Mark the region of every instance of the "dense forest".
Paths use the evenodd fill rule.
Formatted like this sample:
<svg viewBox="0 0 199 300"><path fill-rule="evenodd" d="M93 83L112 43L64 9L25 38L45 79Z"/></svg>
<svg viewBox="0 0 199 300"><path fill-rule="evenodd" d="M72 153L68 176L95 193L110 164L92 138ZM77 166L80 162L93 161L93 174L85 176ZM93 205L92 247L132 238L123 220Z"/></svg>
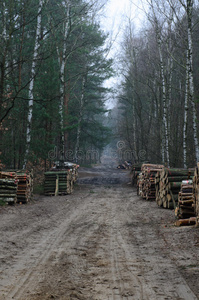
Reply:
<svg viewBox="0 0 199 300"><path fill-rule="evenodd" d="M199 8L198 1L186 0L147 0L147 8L143 7L146 19L138 33L133 22L130 18L125 30L122 43L120 60L123 79L119 89L118 106L114 108L113 116L118 118L119 126L116 133L124 142L123 152L127 151L132 153L132 159L139 162L141 154L145 153L144 159L151 162L164 163L169 166L182 167L193 167L199 159L199 145L198 141L199 119Z"/></svg>
<svg viewBox="0 0 199 300"><path fill-rule="evenodd" d="M193 167L199 159L199 79L199 5L197 0L152 0L140 1L145 20L138 31L134 20L129 17L122 34L121 49L117 55L116 68L122 79L112 97L118 101L110 113L106 105L107 94L111 92L104 83L114 75L113 60L109 56L108 36L100 27L100 15L107 2L100 0L3 0L0 4L0 44L1 48L0 59L0 161L5 168L26 168L28 164L42 164L47 167L50 161L63 160L81 163L90 163L98 161L105 147L112 141L112 145L123 155L119 158L135 161L143 160L175 167Z"/></svg>
<svg viewBox="0 0 199 300"><path fill-rule="evenodd" d="M1 50L0 58L0 159L3 165L9 168L26 168L28 163L46 164L50 160L88 161L93 159L93 153L100 153L109 140L110 130L105 124L106 112L105 101L107 90L104 86L104 81L112 76L112 60L107 58L108 50L106 46L107 35L100 28L97 16L103 7L102 1L61 0L5 0L0 2L0 30L1 34L0 43Z"/></svg>

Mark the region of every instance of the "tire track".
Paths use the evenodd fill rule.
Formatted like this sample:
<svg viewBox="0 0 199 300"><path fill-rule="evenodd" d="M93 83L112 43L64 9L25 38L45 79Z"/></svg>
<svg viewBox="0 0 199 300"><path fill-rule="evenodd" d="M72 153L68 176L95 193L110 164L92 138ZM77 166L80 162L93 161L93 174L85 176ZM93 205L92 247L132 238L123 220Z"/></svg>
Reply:
<svg viewBox="0 0 199 300"><path fill-rule="evenodd" d="M127 251L127 246L123 239L119 229L118 224L116 220L114 209L112 207L112 221L110 233L110 238L111 268L113 281L114 285L113 292L112 297L113 295L113 300L144 300L142 299L150 300L146 294L144 296L143 284L138 275L139 272L136 266L136 259L133 260L133 257ZM131 265L133 261L133 266Z"/></svg>
<svg viewBox="0 0 199 300"><path fill-rule="evenodd" d="M151 213L148 208L148 203L144 202L137 202L136 200L140 201L137 196L132 198L132 203L128 202L128 206L123 210L129 225L133 219L135 225L131 227L131 231L133 234L134 243L130 247L135 246L133 251L139 257L140 263L138 263L141 274L143 290L148 292L148 299L160 300L161 299L168 300L166 299L187 300L198 300L197 296L192 291L187 283L177 269L175 262L171 259L171 255L167 254L167 248L163 249L162 248L164 241L161 242L162 237L160 234L160 229L158 223L156 227L150 221L150 217L149 213ZM126 254L126 262L131 255L118 228L117 230L117 236L119 244L122 246ZM140 222L140 216L147 216L148 213L147 221ZM128 234L124 234L124 237L127 238ZM121 215L118 219L118 221L122 219ZM146 295L145 293L142 298L145 299ZM114 221L117 227L116 218ZM140 205L137 210L136 205ZM114 213L115 216L116 211Z"/></svg>
<svg viewBox="0 0 199 300"><path fill-rule="evenodd" d="M14 257L13 274L11 274L13 265L8 266L10 278L10 285L4 288L4 295L0 296L0 300L18 300L31 299L38 300L49 299L50 294L46 296L47 292L52 293L55 298L63 295L69 299L110 300L193 300L197 299L176 267L169 254L170 249L165 248L165 243L160 234L161 230L157 221L161 214L154 216L154 210L149 203L140 200L132 189L120 186L103 187L88 186L66 205L62 203L63 209L59 209L56 216L58 220L54 225L55 217L50 221L46 218L46 230L40 225L41 231L37 231L36 223L30 225L30 234L34 232L31 243L23 251L21 255ZM56 285L62 279L60 286ZM36 288L38 281L40 285Z"/></svg>
<svg viewBox="0 0 199 300"><path fill-rule="evenodd" d="M64 243L66 243L65 238L74 232L74 228L73 224L78 224L78 221L81 217L77 208L70 216L65 219L61 221L57 228L54 229L52 233L48 234L46 237L36 244L34 249L32 248L25 256L23 255L17 263L15 274L12 274L12 278L9 287L6 288L10 290L7 293L5 290L3 295L0 299L4 300L18 299L20 300L27 290L31 290L35 285L35 279L37 280L39 274L42 274L43 270L42 271L43 266L49 259L52 254L53 253L58 251L59 247L63 248ZM70 250L70 241L68 241L68 247ZM85 197L89 197L89 193Z"/></svg>
<svg viewBox="0 0 199 300"><path fill-rule="evenodd" d="M29 270L25 270L28 268L25 265L24 268L25 272L24 273L23 268L19 277L13 284L14 286L6 296L5 299L20 299L24 294L27 289L31 289L31 288L34 284L34 280L35 276L39 273L40 268L42 268L42 266L49 258L52 252L57 249L58 245L61 244L62 238L63 240L63 235L72 233L72 229L71 229L66 230L63 223L60 228L51 234L47 237L38 245L37 244L37 248L32 250L25 259L26 261L30 261L34 258L35 259L35 263L31 266ZM23 259L20 263L23 267L24 261L24 257Z"/></svg>

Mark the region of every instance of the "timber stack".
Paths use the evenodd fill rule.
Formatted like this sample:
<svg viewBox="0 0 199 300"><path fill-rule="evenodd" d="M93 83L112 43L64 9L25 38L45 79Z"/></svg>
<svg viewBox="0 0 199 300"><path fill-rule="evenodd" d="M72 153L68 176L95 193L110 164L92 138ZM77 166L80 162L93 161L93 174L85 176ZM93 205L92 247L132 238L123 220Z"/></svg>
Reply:
<svg viewBox="0 0 199 300"><path fill-rule="evenodd" d="M193 181L191 180L183 180L181 185L181 189L178 196L178 204L175 210L175 214L178 219L175 223L176 226L189 225L195 225L196 221L194 207L195 209L194 201L195 203L193 192Z"/></svg>
<svg viewBox="0 0 199 300"><path fill-rule="evenodd" d="M141 164L135 164L132 166L131 173L131 182L132 186L137 185L138 177L141 171Z"/></svg>
<svg viewBox="0 0 199 300"><path fill-rule="evenodd" d="M17 198L17 203L26 203L30 201L32 197L33 193L33 175L32 171L22 170L23 171L18 171L16 172L16 176L18 181Z"/></svg>
<svg viewBox="0 0 199 300"><path fill-rule="evenodd" d="M78 174L78 170L79 166L75 164L67 163L64 165L64 169L54 168L47 172L45 172L44 190L44 194L50 196L65 195L70 194L73 192L73 188L74 184L77 180Z"/></svg>
<svg viewBox="0 0 199 300"><path fill-rule="evenodd" d="M141 174L139 175L138 186L139 195L144 199L148 200L152 200L151 201L156 199L156 198L155 177L157 173L161 171L164 166L163 165L153 164L143 164L141 168Z"/></svg>
<svg viewBox="0 0 199 300"><path fill-rule="evenodd" d="M188 180L193 178L194 170L192 169L179 169L163 168L160 172L160 173L156 175L155 181L156 189L156 201L159 207L160 206L170 209L176 208L178 204L178 195L180 191L181 187L181 184L183 180Z"/></svg>
<svg viewBox="0 0 199 300"><path fill-rule="evenodd" d="M10 190L9 186L9 182L12 180L17 183L16 197L14 197L14 199L9 201L5 200L5 202L16 203L27 203L31 199L33 191L33 176L32 171L30 172L26 170L13 170L11 171L1 171L0 174L0 178L5 181L4 182L4 192L6 192L5 188L7 185L7 189ZM8 184L5 183L8 182Z"/></svg>
<svg viewBox="0 0 199 300"><path fill-rule="evenodd" d="M178 196L178 205L176 209L176 216L181 219L184 219L189 218L195 216L194 206L193 187L193 181L191 180L183 180L181 185L181 189Z"/></svg>
<svg viewBox="0 0 199 300"><path fill-rule="evenodd" d="M17 184L18 182L16 178L7 178L5 179L1 178L0 181L0 201L5 202L7 204L15 204L17 200Z"/></svg>
<svg viewBox="0 0 199 300"><path fill-rule="evenodd" d="M193 181L193 186L194 202L194 209L196 217L196 222L199 227L199 163L197 163L197 165L195 169Z"/></svg>

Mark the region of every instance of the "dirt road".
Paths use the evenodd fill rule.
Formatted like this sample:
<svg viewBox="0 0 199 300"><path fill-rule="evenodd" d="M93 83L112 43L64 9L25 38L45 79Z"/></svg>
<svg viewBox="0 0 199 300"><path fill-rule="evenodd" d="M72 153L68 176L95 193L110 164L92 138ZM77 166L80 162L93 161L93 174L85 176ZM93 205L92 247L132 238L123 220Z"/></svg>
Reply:
<svg viewBox="0 0 199 300"><path fill-rule="evenodd" d="M177 228L173 226L174 218L173 211L164 210L157 207L155 203L142 200L136 194L136 190L127 184L129 180L128 172L111 169L106 170L103 167L81 171L79 183L72 195L57 197L38 197L28 205L18 205L14 207L0 208L0 300L39 300L54 299L67 300L71 299L92 300L164 300L168 299L185 300L199 299L199 229L191 227Z"/></svg>

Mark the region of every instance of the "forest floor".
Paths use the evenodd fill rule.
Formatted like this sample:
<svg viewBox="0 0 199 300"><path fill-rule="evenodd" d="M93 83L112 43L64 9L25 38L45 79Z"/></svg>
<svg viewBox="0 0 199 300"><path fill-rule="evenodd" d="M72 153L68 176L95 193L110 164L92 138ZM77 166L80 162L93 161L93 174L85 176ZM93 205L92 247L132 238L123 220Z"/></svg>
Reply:
<svg viewBox="0 0 199 300"><path fill-rule="evenodd" d="M128 184L130 180L129 171L117 170L115 166L106 166L102 165L89 169L80 169L80 178L72 195L54 197L36 196L29 204L4 207L0 207L0 300L45 300L49 299L72 300L164 300L168 299L185 300L199 299L199 228L191 227L174 227L174 211L158 208L155 202L148 202L137 196L135 188Z"/></svg>

